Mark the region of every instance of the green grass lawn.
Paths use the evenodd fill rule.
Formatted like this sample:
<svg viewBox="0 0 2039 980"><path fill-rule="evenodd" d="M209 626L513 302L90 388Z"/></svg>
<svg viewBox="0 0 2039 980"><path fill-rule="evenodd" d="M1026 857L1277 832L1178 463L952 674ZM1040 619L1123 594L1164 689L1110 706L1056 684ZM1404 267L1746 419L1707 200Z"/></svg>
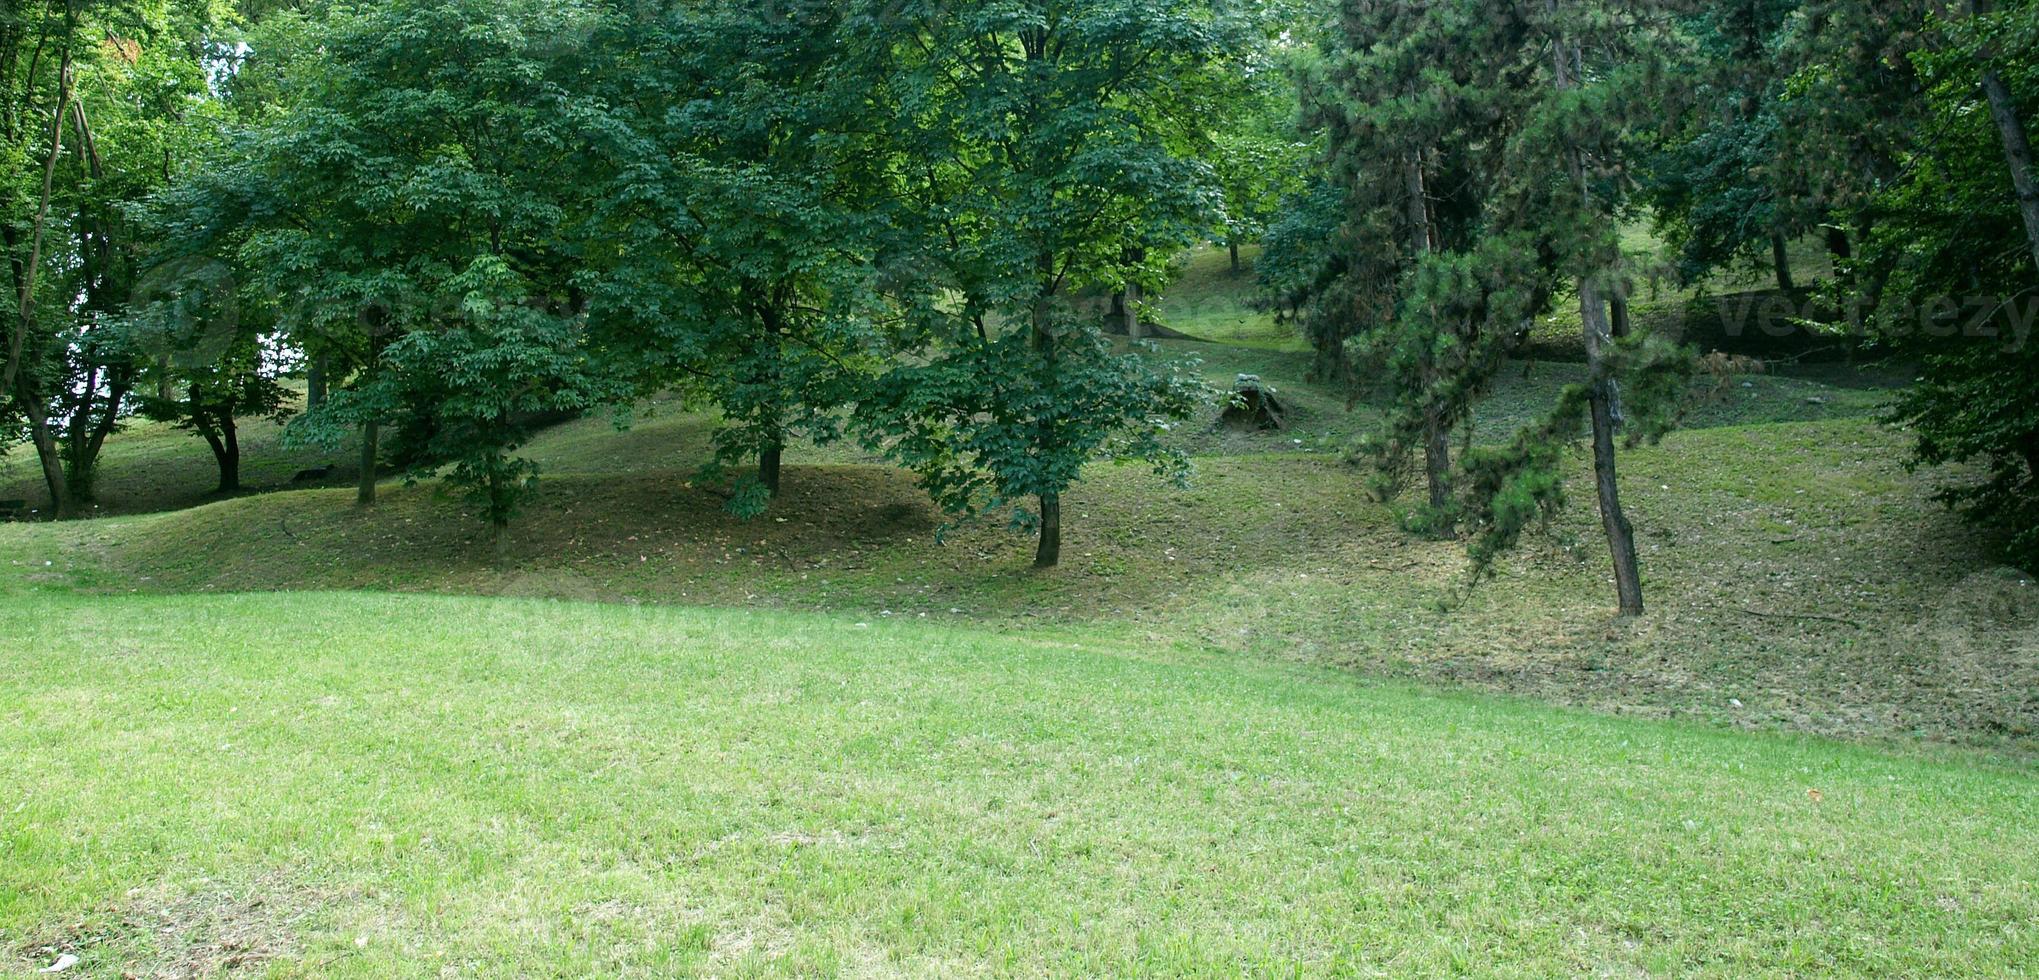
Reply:
<svg viewBox="0 0 2039 980"><path fill-rule="evenodd" d="M2009 975L2039 959L2039 780L1939 752L1901 755L1798 737L1757 736L1360 683L1349 675L1264 660L1127 645L1074 628L1022 634L843 617L362 594L86 599L21 580L0 607L0 951L23 973L72 952L83 975L246 972L285 976L732 974L816 975L1772 974Z"/></svg>

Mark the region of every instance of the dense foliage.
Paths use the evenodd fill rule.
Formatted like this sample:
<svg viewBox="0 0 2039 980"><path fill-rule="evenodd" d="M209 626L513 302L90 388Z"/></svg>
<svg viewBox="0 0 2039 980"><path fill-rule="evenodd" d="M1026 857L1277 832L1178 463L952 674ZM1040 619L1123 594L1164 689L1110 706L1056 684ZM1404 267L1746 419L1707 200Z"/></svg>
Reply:
<svg viewBox="0 0 2039 980"><path fill-rule="evenodd" d="M1182 0L812 3L400 0L354 5L163 0L29 0L0 12L0 224L12 285L0 378L0 426L37 456L59 515L90 507L99 446L138 412L188 428L213 450L223 493L239 489L237 419L288 419L293 440L358 447L361 501L387 469L448 480L497 529L508 524L538 474L517 448L537 425L672 392L719 415L711 477L754 464L728 487L731 510L753 516L778 492L787 447L850 438L898 462L953 511L1001 510L1040 534L1039 565L1058 560L1061 499L1093 460L1130 458L1180 476L1188 463L1165 434L1209 398L1193 370L1138 348L1143 304L1190 246L1268 244L1256 271L1269 305L1306 331L1324 377L1387 386L1394 406L1366 449L1390 492L1418 469L1427 492L1411 524L1467 540L1478 575L1560 503L1567 446L1590 434L1599 500L1625 612L1642 603L1615 463L1620 444L1662 434L1692 359L1627 315L1633 284L1658 270L1624 243L1623 228L1651 223L1672 247L1668 271L1689 286L1729 267L1765 265L1808 320L1859 333L1921 372L1890 415L1918 436L1916 464L1979 463L1947 499L1996 526L2024 561L2039 557L2039 368L2030 338L2039 272L2039 201L2026 126L2039 95L2039 4L1752 0L1724 4L1355 0L1218 5ZM1582 370L1547 415L1512 435L1471 433L1474 404L1540 321L1577 316ZM1830 258L1830 275L1795 274L1792 250L1809 239Z"/></svg>

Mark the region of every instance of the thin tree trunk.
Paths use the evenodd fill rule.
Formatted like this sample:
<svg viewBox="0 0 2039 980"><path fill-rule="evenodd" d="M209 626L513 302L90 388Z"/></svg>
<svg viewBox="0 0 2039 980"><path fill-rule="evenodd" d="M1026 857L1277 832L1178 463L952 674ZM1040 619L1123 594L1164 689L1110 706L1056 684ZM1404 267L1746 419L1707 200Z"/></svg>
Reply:
<svg viewBox="0 0 2039 980"><path fill-rule="evenodd" d="M1996 53L1987 50L1981 53L1981 84L1990 106L1992 118L1998 130L2019 206L2035 268L2039 268L2039 180L2035 180L2031 145L2012 94L2000 75L1992 65ZM1988 13L1988 0L1968 0L1967 6L1970 17Z"/></svg>
<svg viewBox="0 0 2039 980"><path fill-rule="evenodd" d="M83 467L94 472L106 440L119 425L121 408L133 387L133 371L129 368L118 368L108 380L108 395L103 413L92 427L81 455Z"/></svg>
<svg viewBox="0 0 2039 980"><path fill-rule="evenodd" d="M92 409L99 402L95 395L103 381L96 366L86 375L83 400L73 411L60 450L66 465L66 487L72 511L82 513L85 507L95 501L97 466L105 441L119 424L121 407L132 387L132 372L118 368L110 369L103 382L108 391L102 412L95 417Z"/></svg>
<svg viewBox="0 0 2039 980"><path fill-rule="evenodd" d="M1139 305L1144 299L1143 289L1137 281L1129 280L1116 299L1115 314L1118 318L1115 328L1122 329L1126 336L1135 339L1142 339L1150 333L1140 316ZM1129 267L1144 263L1144 249L1128 248L1121 254L1124 261Z"/></svg>
<svg viewBox="0 0 2039 980"><path fill-rule="evenodd" d="M1620 502L1616 463L1615 425L1615 383L1605 376L1599 345L1590 341L1593 377L1589 391L1592 421L1595 481L1605 535L1609 543L1616 583L1620 614L1625 617L1639 616L1645 611L1633 531ZM1597 288L1589 283L1581 283L1582 310L1590 337L1597 329L1600 336L1606 336L1608 329Z"/></svg>
<svg viewBox="0 0 2039 980"><path fill-rule="evenodd" d="M18 316L10 335L4 367L0 367L0 391L11 390L19 374L27 336L35 327L35 289L53 193L54 174L61 155L63 122L71 96L71 42L67 35L59 67L58 96L53 112L48 154L44 168L38 210L33 223L29 256L18 277Z"/></svg>
<svg viewBox="0 0 2039 980"><path fill-rule="evenodd" d="M228 434L210 419L200 415L196 420L195 428L207 443L214 456L220 479L215 492L222 494L235 492L239 489L238 478L238 446L230 446Z"/></svg>
<svg viewBox="0 0 2039 980"><path fill-rule="evenodd" d="M1037 257L1037 271L1040 277L1040 285L1031 315L1032 342L1036 355L1042 359L1049 372L1058 371L1058 342L1053 321L1053 301L1056 284L1054 256L1045 251ZM1043 569L1053 567L1059 563L1061 519L1058 492L1039 493L1040 517L1040 532L1034 567ZM1056 437L1051 426L1042 423L1037 429L1037 451L1045 457L1060 448L1050 443Z"/></svg>
<svg viewBox="0 0 2039 980"><path fill-rule="evenodd" d="M1452 506L1450 483L1451 452L1448 432L1439 422L1434 411L1426 415L1425 462L1430 508L1441 522L1450 511ZM1449 535L1452 529L1441 524L1432 529L1442 535Z"/></svg>
<svg viewBox="0 0 2039 980"><path fill-rule="evenodd" d="M237 493L241 490L240 469L241 456L236 421L230 411L223 412L220 421L220 439L224 450L219 459L220 467L220 480L218 489L221 494Z"/></svg>
<svg viewBox="0 0 2039 980"><path fill-rule="evenodd" d="M34 423L31 435L31 440L37 452L51 502L51 513L57 520L67 520L76 516L79 508L70 491L68 476L63 465L60 449L55 440L50 437L44 423Z"/></svg>
<svg viewBox="0 0 2039 980"><path fill-rule="evenodd" d="M1040 518L1039 539L1034 567L1041 569L1054 567L1058 564L1061 545L1061 508L1058 494L1041 494L1039 498Z"/></svg>
<svg viewBox="0 0 2039 980"><path fill-rule="evenodd" d="M219 472L221 488L225 485L227 467L227 456L225 444L215 427L208 421L199 421L195 428L207 444L215 458L216 466Z"/></svg>
<svg viewBox="0 0 2039 980"><path fill-rule="evenodd" d="M775 444L760 452L758 463L758 479L766 489L770 497L776 498L780 495L783 447Z"/></svg>
<svg viewBox="0 0 2039 980"><path fill-rule="evenodd" d="M1853 258L1853 249L1847 232L1838 226L1828 225L1824 230L1825 243L1834 267L1836 278L1845 286L1852 285L1853 275L1849 266Z"/></svg>
<svg viewBox="0 0 2039 980"><path fill-rule="evenodd" d="M1242 267L1239 244L1237 238L1232 238L1227 241L1230 261L1230 271L1232 275L1237 276L1242 272Z"/></svg>
<svg viewBox="0 0 2039 980"><path fill-rule="evenodd" d="M2009 91L1995 71L1984 71L1983 82L1991 107L1992 116L2000 132L2005 157L2010 170L2035 269L2039 271L2039 183L2035 183L2030 143Z"/></svg>
<svg viewBox="0 0 2039 980"><path fill-rule="evenodd" d="M375 504L378 463L378 446L379 426L374 422L363 423L361 439L360 466L357 488L357 506L368 507Z"/></svg>
<svg viewBox="0 0 2039 980"><path fill-rule="evenodd" d="M1448 430L1436 401L1439 378L1433 355L1425 355L1423 373L1425 472L1430 506L1434 516L1441 519L1451 508L1451 457ZM1406 214L1410 227L1411 252L1420 260L1431 253L1435 242L1427 195L1427 187L1422 154L1420 150L1410 155L1405 167ZM1439 527L1437 531L1448 534L1450 527Z"/></svg>
<svg viewBox="0 0 2039 980"><path fill-rule="evenodd" d="M1771 236L1772 259L1778 288L1785 293L1794 292L1796 288L1793 280L1788 253L1788 244L1782 232L1773 232Z"/></svg>
<svg viewBox="0 0 2039 980"><path fill-rule="evenodd" d="M306 401L307 410L313 410L322 406L327 399L329 384L329 356L321 355L311 359L307 368L306 379L307 396Z"/></svg>
<svg viewBox="0 0 2039 980"><path fill-rule="evenodd" d="M50 500L50 512L54 518L61 520L74 516L75 504L71 496L59 442L50 430L47 408L38 396L28 390L26 379L18 377L16 381L15 396L28 423L28 432L41 466Z"/></svg>
<svg viewBox="0 0 2039 980"><path fill-rule="evenodd" d="M1641 616L1644 608L1633 530L1620 503L1615 438L1618 388L1608 373L1605 348L1613 342L1614 330L1600 286L1589 276L1581 275L1577 284L1589 373L1589 398L1598 502L1614 568L1620 616ZM1573 72L1577 55L1575 44L1560 37L1554 47L1554 84L1561 93L1573 88ZM1571 179L1581 196L1581 207L1591 206L1591 190L1582 153L1576 145L1566 148L1566 163ZM1550 10L1557 11L1556 0L1550 0Z"/></svg>

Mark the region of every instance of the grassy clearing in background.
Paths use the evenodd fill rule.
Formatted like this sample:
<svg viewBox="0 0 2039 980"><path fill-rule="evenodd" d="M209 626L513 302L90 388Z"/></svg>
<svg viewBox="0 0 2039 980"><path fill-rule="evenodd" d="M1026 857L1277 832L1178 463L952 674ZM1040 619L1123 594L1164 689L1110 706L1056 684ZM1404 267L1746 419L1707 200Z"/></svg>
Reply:
<svg viewBox="0 0 2039 980"><path fill-rule="evenodd" d="M1295 324L1278 324L1273 313L1255 308L1256 284L1254 265L1262 250L1257 244L1241 248L1242 268L1236 273L1231 270L1228 253L1222 248L1199 248L1182 256L1180 277L1154 301L1158 322L1202 341L1245 348L1289 352L1307 352L1308 344Z"/></svg>
<svg viewBox="0 0 2039 980"><path fill-rule="evenodd" d="M1793 737L1758 737L1355 683L1349 676L1260 660L1129 647L1074 629L1027 636L833 617L347 594L107 599L41 592L0 599L0 837L0 947L24 972L72 952L86 975L262 968L279 975L383 977L446 974L1367 974L2011 974L2039 959L2039 781L1955 758L1909 757Z"/></svg>

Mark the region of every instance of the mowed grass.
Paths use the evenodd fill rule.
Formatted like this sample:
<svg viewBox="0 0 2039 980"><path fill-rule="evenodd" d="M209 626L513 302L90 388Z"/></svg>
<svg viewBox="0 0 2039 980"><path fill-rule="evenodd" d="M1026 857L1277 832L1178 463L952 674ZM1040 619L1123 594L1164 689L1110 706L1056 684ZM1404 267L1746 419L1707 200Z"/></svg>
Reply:
<svg viewBox="0 0 2039 980"><path fill-rule="evenodd" d="M1794 736L1756 736L1364 683L1342 673L1242 657L1125 646L1075 628L1028 634L829 616L369 594L84 598L17 580L0 613L0 962L23 973L73 953L79 975L244 972L283 976L749 974L780 975L1811 974L2012 975L2039 959L2039 780L1941 752L1903 756Z"/></svg>
<svg viewBox="0 0 2039 980"><path fill-rule="evenodd" d="M1616 625L1584 453L1573 456L1573 506L1502 565L1498 578L1467 594L1463 546L1411 536L1365 488L1367 473L1324 452L1203 457L1186 491L1135 467L1094 466L1066 499L1064 565L1045 574L1030 568L1032 540L1008 529L1005 514L949 524L905 474L882 466L798 463L787 469L785 494L761 520L738 521L689 468L575 472L602 459L603 439L633 440L616 461L657 460L640 436L585 422L555 430L530 448L557 462L499 549L479 520L437 485L388 486L374 510L358 510L346 489L269 494L178 512L72 523L0 526L0 576L97 594L370 590L804 611L1013 631L1068 627L1144 645L1212 649L1641 715L1893 741L1953 741L2031 762L2039 753L2039 590L2030 574L1991 563L1991 541L1930 498L1947 474L1904 471L1902 436L1856 418L1691 430L1623 455L1624 496L1637 527L1650 615Z"/></svg>

